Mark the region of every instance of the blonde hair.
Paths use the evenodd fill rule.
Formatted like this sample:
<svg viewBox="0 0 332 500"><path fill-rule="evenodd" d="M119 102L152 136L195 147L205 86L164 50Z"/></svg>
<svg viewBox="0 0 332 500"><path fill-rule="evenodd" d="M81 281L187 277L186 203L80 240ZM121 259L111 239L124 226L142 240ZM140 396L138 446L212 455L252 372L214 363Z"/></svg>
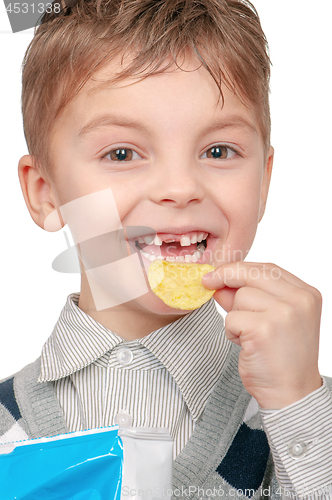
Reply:
<svg viewBox="0 0 332 500"><path fill-rule="evenodd" d="M29 151L40 168L52 174L49 143L53 126L58 116L71 99L78 93L95 72L106 65L117 56L132 55L132 63L108 81L115 83L131 76L144 78L150 75L163 72L188 54L198 58L214 79L222 98L221 81L247 105L254 104L266 152L270 143L270 120L269 97L270 64L267 41L262 29L258 15L253 5L246 0L71 0L61 4L60 12L44 15L26 52L23 62L22 89L22 107L24 131ZM172 60L167 66L159 67L170 55Z"/></svg>

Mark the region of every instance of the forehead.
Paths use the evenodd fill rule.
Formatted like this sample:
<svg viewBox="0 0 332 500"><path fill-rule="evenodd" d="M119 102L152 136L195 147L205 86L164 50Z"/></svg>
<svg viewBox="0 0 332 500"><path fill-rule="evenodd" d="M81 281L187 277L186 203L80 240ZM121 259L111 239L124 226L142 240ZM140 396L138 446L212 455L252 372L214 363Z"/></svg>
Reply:
<svg viewBox="0 0 332 500"><path fill-rule="evenodd" d="M180 67L173 64L167 69L164 68L170 63L170 59L166 60L159 69L164 72L143 77L130 76L113 84L112 79L125 69L128 63L122 62L119 57L94 74L72 101L68 104L61 115L56 128L67 125L76 130L79 136L84 135L99 126L107 126L123 112L127 113L127 119L134 123L134 116L139 117L141 123L145 121L150 124L151 132L158 126L164 133L173 131L178 126L180 130L184 127L206 126L206 122L222 117L232 124L257 134L258 127L253 107L245 105L236 95L227 88L225 84L221 83L222 97L214 80L198 59L190 58L185 59ZM173 117L172 123L166 118Z"/></svg>

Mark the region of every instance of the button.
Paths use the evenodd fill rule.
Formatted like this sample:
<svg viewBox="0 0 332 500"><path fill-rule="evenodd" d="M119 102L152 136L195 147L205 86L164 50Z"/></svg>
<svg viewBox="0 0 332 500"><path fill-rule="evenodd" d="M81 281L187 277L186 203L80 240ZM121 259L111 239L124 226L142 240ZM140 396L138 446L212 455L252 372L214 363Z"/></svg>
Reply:
<svg viewBox="0 0 332 500"><path fill-rule="evenodd" d="M128 348L121 348L117 351L116 356L117 361L123 365L126 365L131 363L133 359L133 355L132 351Z"/></svg>
<svg viewBox="0 0 332 500"><path fill-rule="evenodd" d="M291 457L296 458L301 458L305 456L308 450L308 446L304 441L296 439L291 442L288 447L288 452Z"/></svg>
<svg viewBox="0 0 332 500"><path fill-rule="evenodd" d="M123 410L122 410L115 416L114 420L115 424L118 424L119 426L126 427L130 427L132 424L133 419L131 415L127 412Z"/></svg>

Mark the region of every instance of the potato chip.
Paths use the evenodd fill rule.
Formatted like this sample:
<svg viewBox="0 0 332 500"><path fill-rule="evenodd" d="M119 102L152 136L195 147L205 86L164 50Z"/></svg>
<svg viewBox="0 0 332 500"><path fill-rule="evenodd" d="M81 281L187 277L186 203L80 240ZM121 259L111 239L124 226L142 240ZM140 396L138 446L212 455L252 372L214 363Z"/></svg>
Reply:
<svg viewBox="0 0 332 500"><path fill-rule="evenodd" d="M176 263L167 262L160 259L156 259L150 264L148 272L148 278L151 288L158 297L162 299L164 303L171 307L184 310L192 310L198 308L210 299L216 290L207 290L202 284L202 279L203 275L214 270L213 266L206 264Z"/></svg>

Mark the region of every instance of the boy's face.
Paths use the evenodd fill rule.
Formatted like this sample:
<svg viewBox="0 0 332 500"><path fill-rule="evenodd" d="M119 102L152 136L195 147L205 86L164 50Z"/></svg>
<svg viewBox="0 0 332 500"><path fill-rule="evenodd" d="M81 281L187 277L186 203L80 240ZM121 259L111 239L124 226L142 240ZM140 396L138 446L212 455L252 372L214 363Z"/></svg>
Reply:
<svg viewBox="0 0 332 500"><path fill-rule="evenodd" d="M99 72L67 106L56 123L51 142L51 151L54 167L54 180L51 184L53 196L60 206L89 194L111 188L118 212L123 226L148 226L154 229L163 242L161 246L152 244L144 248L143 260L146 267L151 263L151 255L158 253L173 260L211 264L216 267L226 262L244 259L252 244L259 221L263 215L271 173L273 150L264 159L264 146L254 111L244 106L237 97L223 85L224 105L218 100L219 90L207 71L196 62L186 62L182 67L185 71L176 68L159 75L151 76L141 81L137 79L125 80L112 87L95 88L101 80L107 80L119 67L114 62ZM150 292L136 300L136 306L161 314L174 314L175 310L165 305ZM197 239L206 238L206 248L202 255L197 254ZM108 218L101 206L100 218Z"/></svg>

